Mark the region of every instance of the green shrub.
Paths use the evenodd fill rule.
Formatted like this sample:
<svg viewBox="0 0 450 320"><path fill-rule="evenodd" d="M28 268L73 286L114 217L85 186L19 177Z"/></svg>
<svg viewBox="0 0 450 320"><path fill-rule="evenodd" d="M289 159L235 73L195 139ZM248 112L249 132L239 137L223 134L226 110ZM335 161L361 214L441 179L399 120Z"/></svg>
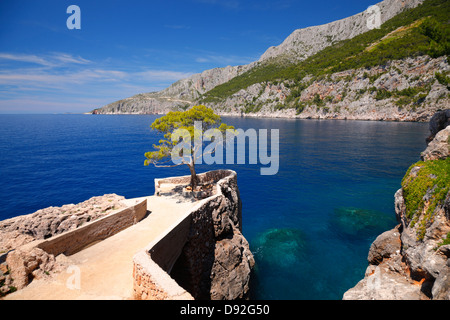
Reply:
<svg viewBox="0 0 450 320"><path fill-rule="evenodd" d="M413 227L416 223L420 223L416 233L419 240L423 239L428 225L432 223L434 212L437 206L442 204L449 190L450 184L450 157L444 160L421 161L411 166L408 170L402 181L403 196L406 204L406 215L411 221L410 227ZM420 168L416 174L411 174L412 169L416 167ZM428 198L427 204L424 198Z"/></svg>
<svg viewBox="0 0 450 320"><path fill-rule="evenodd" d="M375 97L376 100L382 100L390 98L392 96L392 92L389 91L385 89L378 89Z"/></svg>
<svg viewBox="0 0 450 320"><path fill-rule="evenodd" d="M316 106L320 107L325 105L325 103L321 98L319 94L315 94L313 99L312 102L314 104L316 104Z"/></svg>
<svg viewBox="0 0 450 320"><path fill-rule="evenodd" d="M438 248L439 247L443 245L449 245L450 243L450 231L448 234L447 232L446 238L442 240L442 242L438 244Z"/></svg>
<svg viewBox="0 0 450 320"><path fill-rule="evenodd" d="M435 75L435 76L439 83L445 86L449 87L450 81L450 77L445 75L445 74L440 72L436 72Z"/></svg>

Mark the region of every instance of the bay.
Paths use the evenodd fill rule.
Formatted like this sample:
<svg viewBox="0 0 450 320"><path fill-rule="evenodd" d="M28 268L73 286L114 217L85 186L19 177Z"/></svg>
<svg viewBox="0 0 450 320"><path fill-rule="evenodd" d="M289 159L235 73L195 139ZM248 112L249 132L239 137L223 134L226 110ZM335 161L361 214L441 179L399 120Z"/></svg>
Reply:
<svg viewBox="0 0 450 320"><path fill-rule="evenodd" d="M272 176L260 176L261 165L199 165L197 171L202 172L219 168L234 169L238 175L238 183L243 204L243 232L255 254L256 265L251 286L251 298L256 299L341 299L344 292L355 285L363 277L367 262L367 254L371 243L378 234L395 226L394 195L408 167L419 159L420 152L426 148L425 139L428 134L428 123L414 123L324 120L265 119L223 117L226 123L242 129L279 129L279 172ZM0 115L0 220L33 212L42 208L80 202L99 195L114 193L130 198L154 194L154 178L189 174L188 167L166 168L144 167L145 154L160 137L149 128L157 115Z"/></svg>

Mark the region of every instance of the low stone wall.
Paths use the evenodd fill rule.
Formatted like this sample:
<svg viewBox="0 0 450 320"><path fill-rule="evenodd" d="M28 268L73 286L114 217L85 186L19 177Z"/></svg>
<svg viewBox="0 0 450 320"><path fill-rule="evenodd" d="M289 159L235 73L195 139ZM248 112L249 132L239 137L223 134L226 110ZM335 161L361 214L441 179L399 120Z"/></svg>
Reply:
<svg viewBox="0 0 450 320"><path fill-rule="evenodd" d="M61 254L68 256L80 251L84 248L95 242L103 240L135 224L145 217L147 210L147 199L139 199L135 200L124 200L128 207L94 221L88 223L75 229L50 238L46 240L40 240L37 244L35 241L35 247L43 250L55 256Z"/></svg>
<svg viewBox="0 0 450 320"><path fill-rule="evenodd" d="M67 256L71 255L94 243L105 239L136 223L146 216L147 212L147 199L143 199L123 200L127 207L119 210L108 215L83 225L78 228L44 240L36 240L15 249L7 254L6 261L11 270L11 276L14 280L14 285L19 289L25 287L33 277L35 271L42 269L46 271L46 264L53 263L57 255L63 254Z"/></svg>
<svg viewBox="0 0 450 320"><path fill-rule="evenodd" d="M215 195L202 200L158 239L151 243L144 249L135 255L133 260L134 298L147 300L208 299L234 299L245 298L248 291L250 272L254 264L253 256L245 239L241 233L241 203L238 190L236 172L229 170L217 170L198 175L202 183L216 182L217 191ZM185 184L189 183L190 176L154 180L156 195L164 184Z"/></svg>
<svg viewBox="0 0 450 320"><path fill-rule="evenodd" d="M186 175L188 176L172 177L159 179L155 179L155 195L160 195L161 191L163 190L165 185L175 186L176 185L185 186L190 184L191 175ZM233 171L227 170L216 170L210 171L205 173L199 174L197 176L199 180L199 184L214 184L223 178L229 175Z"/></svg>

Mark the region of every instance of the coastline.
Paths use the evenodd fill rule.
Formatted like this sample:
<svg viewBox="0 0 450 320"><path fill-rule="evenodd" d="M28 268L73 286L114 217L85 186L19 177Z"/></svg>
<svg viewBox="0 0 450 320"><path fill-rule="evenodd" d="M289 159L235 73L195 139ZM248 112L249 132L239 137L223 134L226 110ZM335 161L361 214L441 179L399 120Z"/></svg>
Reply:
<svg viewBox="0 0 450 320"><path fill-rule="evenodd" d="M265 113L261 114L251 114L223 112L217 111L216 113L222 117L239 118L265 119L302 120L331 120L354 121L374 121L397 122L414 122L423 123L428 122L433 114L429 115L425 118L421 117L418 119L413 117L409 118L405 117L401 118L375 118L367 117L353 117L334 115L309 115L282 113L277 113L269 114ZM85 115L94 115L98 116L107 115L153 115L162 116L168 113L152 113L130 112L126 112L106 113L96 114L91 112L83 113ZM292 113L296 112L292 108Z"/></svg>

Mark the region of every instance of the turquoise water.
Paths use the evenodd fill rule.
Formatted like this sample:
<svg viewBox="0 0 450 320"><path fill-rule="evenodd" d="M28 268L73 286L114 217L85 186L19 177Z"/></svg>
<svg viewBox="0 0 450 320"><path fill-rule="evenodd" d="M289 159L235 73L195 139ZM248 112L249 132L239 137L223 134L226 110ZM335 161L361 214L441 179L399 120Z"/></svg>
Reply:
<svg viewBox="0 0 450 320"><path fill-rule="evenodd" d="M369 247L377 235L396 225L393 198L408 167L419 158L419 154L425 147L425 138L428 134L428 124L414 123L314 120L224 118L226 123L242 129L280 129L280 161L278 174L273 176L260 176L260 165L241 165L199 166L197 172L220 168L237 170L239 187L243 204L243 232L249 242L257 262L251 286L252 299L341 299L344 292L355 285L364 275ZM129 198L154 194L153 178L190 174L186 167L161 169L143 166L144 154L160 138L148 127L157 116L145 115L140 116L40 115L0 115L0 219L30 213L45 207L81 202L93 196L114 192Z"/></svg>

